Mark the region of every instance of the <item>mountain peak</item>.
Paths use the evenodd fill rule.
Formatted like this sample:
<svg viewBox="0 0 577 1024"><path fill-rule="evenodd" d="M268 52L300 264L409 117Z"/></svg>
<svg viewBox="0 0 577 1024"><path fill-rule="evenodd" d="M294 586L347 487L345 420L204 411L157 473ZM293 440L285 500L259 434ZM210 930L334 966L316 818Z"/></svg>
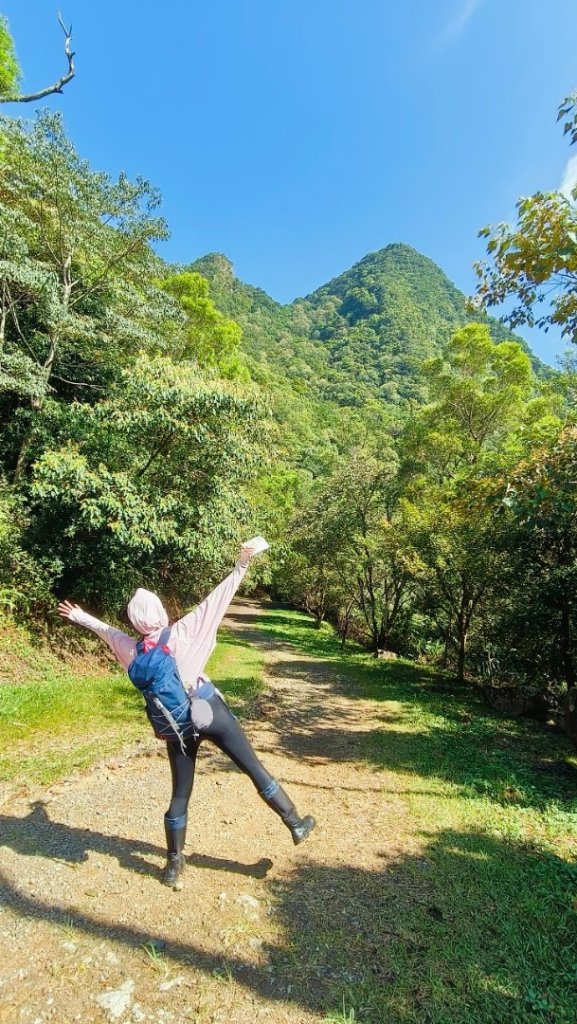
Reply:
<svg viewBox="0 0 577 1024"><path fill-rule="evenodd" d="M390 400L418 397L421 387L419 368L423 360L442 351L454 331L471 320L465 298L435 262L406 243L396 242L364 256L359 262L312 293L285 306L278 303L260 289L244 284L234 276L231 262L221 254L208 254L190 267L208 278L212 297L219 309L242 324L245 351L323 395L337 395L339 404L357 404L366 394ZM499 341L513 337L505 326L487 317L492 336Z"/></svg>
<svg viewBox="0 0 577 1024"><path fill-rule="evenodd" d="M407 243L395 242L375 251L366 254L345 273L349 273L357 268L372 265L379 267L388 272L392 265L405 266L411 266L421 272L426 268L435 272L447 280L446 276L439 266L431 259Z"/></svg>
<svg viewBox="0 0 577 1024"><path fill-rule="evenodd" d="M423 298L429 293L428 305L435 306L441 314L441 319L451 324L463 321L464 307L464 298L435 262L406 243L394 242L383 248L367 254L351 267L308 295L304 301L315 305L322 304L330 296L336 296L343 304L341 311L350 323L364 317L357 301L363 292L365 313L381 311L391 303L394 295L400 300L403 292L405 302L421 307Z"/></svg>
<svg viewBox="0 0 577 1024"><path fill-rule="evenodd" d="M214 252L209 253L193 262L190 266L191 269L212 281L218 282L220 287L229 288L231 287L235 279L233 264L227 256L221 253Z"/></svg>

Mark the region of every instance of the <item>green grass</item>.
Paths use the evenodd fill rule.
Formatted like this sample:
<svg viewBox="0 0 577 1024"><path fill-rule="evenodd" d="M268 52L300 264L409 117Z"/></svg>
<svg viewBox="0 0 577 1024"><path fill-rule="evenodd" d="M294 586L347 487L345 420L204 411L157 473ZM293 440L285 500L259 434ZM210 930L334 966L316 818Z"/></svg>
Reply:
<svg viewBox="0 0 577 1024"><path fill-rule="evenodd" d="M329 976L343 978L328 985L323 1008L328 1021L353 1020L368 1024L576 1024L577 1015L577 758L569 740L545 725L504 718L488 709L476 695L429 669L403 661L379 662L357 650L343 656L330 626L317 631L307 615L276 609L264 614L258 627L281 643L318 658L348 696L374 700L376 726L368 732L358 731L351 749L332 742L339 726L319 730L311 750L334 751L372 767L385 800L401 799L406 811L392 835L383 836L383 870L374 872L355 867L306 866L279 897L278 910L285 927L290 956L304 977L321 954ZM397 854L386 853L392 839ZM291 661L291 671L299 672L298 662Z"/></svg>
<svg viewBox="0 0 577 1024"><path fill-rule="evenodd" d="M392 807L390 832L377 839L378 869L360 867L361 862L326 864L321 843L296 859L293 871L271 887L281 938L270 954L273 976L291 983L294 1000L327 1021L361 1024L577 1024L577 758L567 739L545 726L501 717L484 706L478 697L427 668L405 662L378 662L356 649L343 654L330 627L315 630L308 616L273 609L264 614L259 627L282 646L317 657L327 676L352 699L373 700L375 725L368 731L352 729L350 746L334 743L340 724L329 719L300 740L311 744L311 752L359 762L374 773L371 784ZM86 662L77 674L40 646L21 647L16 674L19 684L0 684L0 780L21 784L48 783L115 753L131 739L152 737L137 695L122 672L106 672ZM258 649L223 632L208 671L239 712L248 711L261 688L263 658ZM354 814L362 814L363 791L346 793ZM291 673L308 673L310 665L291 660ZM322 767L317 767L309 784L322 784ZM354 818L346 818L343 827L354 828ZM399 799L405 811L394 818Z"/></svg>
<svg viewBox="0 0 577 1024"><path fill-rule="evenodd" d="M15 673L19 684L0 683L0 782L16 782L23 787L32 784L48 784L70 773L73 769L84 768L121 750L126 744L151 735L139 695L121 670L106 670L93 661L91 675L89 658L84 660L81 674L75 673L43 646L30 643L18 629L18 658ZM262 658L258 651L222 630L218 646L209 663L208 670L230 701L236 713L242 714L261 688ZM11 652L4 647L3 655L5 667Z"/></svg>
<svg viewBox="0 0 577 1024"><path fill-rule="evenodd" d="M240 717L250 713L252 702L263 689L263 673L264 657L256 647L238 638L226 629L222 628L219 632L217 648L208 663L206 671L223 693L233 709Z"/></svg>
<svg viewBox="0 0 577 1024"><path fill-rule="evenodd" d="M78 768L86 767L103 757L111 754L142 733L138 694L131 692L121 675L112 673L78 679L63 672L53 677L44 675L36 681L16 686L0 685L0 781L18 780L21 785L33 783L47 784Z"/></svg>

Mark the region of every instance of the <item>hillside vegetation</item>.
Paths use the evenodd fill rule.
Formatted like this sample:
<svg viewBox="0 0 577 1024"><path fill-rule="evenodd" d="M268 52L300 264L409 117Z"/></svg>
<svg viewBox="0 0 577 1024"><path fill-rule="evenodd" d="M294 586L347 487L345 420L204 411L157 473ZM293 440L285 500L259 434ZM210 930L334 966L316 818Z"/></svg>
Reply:
<svg viewBox="0 0 577 1024"><path fill-rule="evenodd" d="M60 118L43 112L32 124L3 118L0 130L5 159L0 174L0 325L0 607L22 622L54 624L55 596L74 598L99 613L116 618L135 585L158 590L174 613L200 598L229 569L242 536L263 532L271 542L271 556L251 572L253 584L335 623L344 645L350 638L372 650L413 657L482 683L487 699L544 717L563 714L566 695L575 685L576 532L573 500L577 441L574 419L575 373L547 371L509 331L479 308L473 318L465 299L432 261L404 244L388 245L308 296L285 306L236 279L226 257L213 254L184 267L168 266L154 251L169 230L159 214L160 197L150 183L96 174L74 150Z"/></svg>
<svg viewBox="0 0 577 1024"><path fill-rule="evenodd" d="M189 269L201 273L209 282L211 296L218 308L243 326L243 350L316 397L343 406L359 406L372 398L397 405L407 399L424 400L425 386L421 371L424 360L442 351L454 331L475 319L467 310L466 299L434 262L406 244L392 244L370 255L308 296L283 307L260 289L242 283L234 274L230 261L222 254L211 254L194 262ZM524 343L495 318L487 318L494 341L513 340ZM535 370L547 375L547 368L532 356Z"/></svg>

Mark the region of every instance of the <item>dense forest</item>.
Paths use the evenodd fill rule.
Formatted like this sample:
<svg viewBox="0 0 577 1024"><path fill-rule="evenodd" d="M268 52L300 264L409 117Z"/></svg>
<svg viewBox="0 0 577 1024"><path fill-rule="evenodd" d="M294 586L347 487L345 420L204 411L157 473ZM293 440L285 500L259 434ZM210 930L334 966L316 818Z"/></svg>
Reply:
<svg viewBox="0 0 577 1024"><path fill-rule="evenodd" d="M434 10L387 12L386 27L403 58L387 50L386 79L364 78L352 58L371 65L369 31L378 27L377 70L383 65L382 5L367 5L354 19L327 3L314 6L236 5L228 13L180 5L175 34L130 5L80 12L78 82L71 26L58 14L61 64L25 79L7 20L0 14L0 910L5 945L0 980L0 1021L244 1022L265 1019L292 1024L577 1024L577 644L577 184L577 158L567 161L560 190L520 198L511 222L482 227L474 295L464 296L434 261L404 241L433 239L439 263L469 251L469 228L507 192L503 181L531 150L518 144L538 106L514 103L531 85L526 53L537 52L544 98L549 43L559 28L535 6L494 23L489 4L471 3ZM68 600L130 632L148 625L127 611L135 587L156 591L176 619L226 577L222 590L169 634L150 632L142 661L161 641L176 659L157 659L152 690L199 682L200 663L219 687L195 689L185 742L157 743L144 718L133 642L72 612ZM284 304L236 276L231 256L282 261L284 295L295 276L287 216L305 272L324 253L381 246L314 291ZM167 199L178 210L177 264L164 258L170 231L159 189L137 173L158 153ZM555 368L538 360L525 339L534 326L562 335L570 350ZM471 67L482 66L498 34L501 72L479 97ZM232 572L241 542L261 533L271 545L244 573ZM86 128L105 165L138 168L117 177L92 165L72 140ZM577 93L561 102L557 117L570 144L577 143ZM200 256L192 235L226 251ZM65 116L37 106L57 94ZM379 130L393 174L372 144ZM32 17L30 31L43 53L40 18ZM179 692L177 718L190 710Z"/></svg>
<svg viewBox="0 0 577 1024"><path fill-rule="evenodd" d="M271 594L334 623L341 638L374 650L424 660L483 685L489 700L512 698L518 708L547 717L575 685L577 542L574 492L577 457L574 365L555 372L534 358L525 343L485 311L512 294L519 300L510 318L513 328L533 321L540 286L560 279L549 317L572 334L575 203L557 193L521 202L515 228L487 229L489 262L479 268L479 294L469 303L434 263L405 244L388 244L310 295L285 306L236 278L227 257L214 253L183 267L167 265L156 250L169 231L160 214L160 195L147 181L97 172L74 150L60 116L43 111L28 121L2 117L0 189L0 603L2 614L35 624L52 620L55 595L71 597L106 615L117 615L132 587L141 584L158 589L174 609L192 603L229 565L236 542L250 530L268 535L272 553L257 582ZM560 251L547 267L541 249L544 210L550 227L546 255Z"/></svg>
<svg viewBox="0 0 577 1024"><path fill-rule="evenodd" d="M282 474L276 489L288 495L287 469L299 473L294 515L286 520L277 539L289 552L274 564L272 584L278 592L315 613L319 622L327 615L335 622L344 641L351 636L372 647L433 660L487 682L529 686L528 704L535 708L534 691L573 683L571 635L571 583L562 559L572 560L570 480L566 480L567 520L562 524L543 485L560 461L570 476L573 374L545 368L502 323L470 314L465 299L431 261L405 245L395 244L375 253L310 296L284 307L235 279L229 262L220 254L203 258L192 267L208 278L214 303L243 326L243 346L265 380L272 372L273 409L285 439ZM527 543L534 545L535 565L527 567ZM569 582L564 613L561 578Z"/></svg>

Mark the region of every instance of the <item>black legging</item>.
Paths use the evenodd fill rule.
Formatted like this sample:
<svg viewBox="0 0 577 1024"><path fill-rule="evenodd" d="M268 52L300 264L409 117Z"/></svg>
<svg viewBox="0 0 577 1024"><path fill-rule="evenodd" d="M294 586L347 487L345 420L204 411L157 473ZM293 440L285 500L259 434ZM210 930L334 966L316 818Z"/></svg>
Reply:
<svg viewBox="0 0 577 1024"><path fill-rule="evenodd" d="M178 741L166 741L172 776L172 798L166 817L170 819L179 819L186 814L193 787L196 759L200 744L205 737L226 753L241 771L247 774L261 795L276 787L275 781L259 760L242 728L224 701L216 693L209 701L213 714L213 722L207 727L199 730L199 736L195 738L191 737L185 741L186 754Z"/></svg>

